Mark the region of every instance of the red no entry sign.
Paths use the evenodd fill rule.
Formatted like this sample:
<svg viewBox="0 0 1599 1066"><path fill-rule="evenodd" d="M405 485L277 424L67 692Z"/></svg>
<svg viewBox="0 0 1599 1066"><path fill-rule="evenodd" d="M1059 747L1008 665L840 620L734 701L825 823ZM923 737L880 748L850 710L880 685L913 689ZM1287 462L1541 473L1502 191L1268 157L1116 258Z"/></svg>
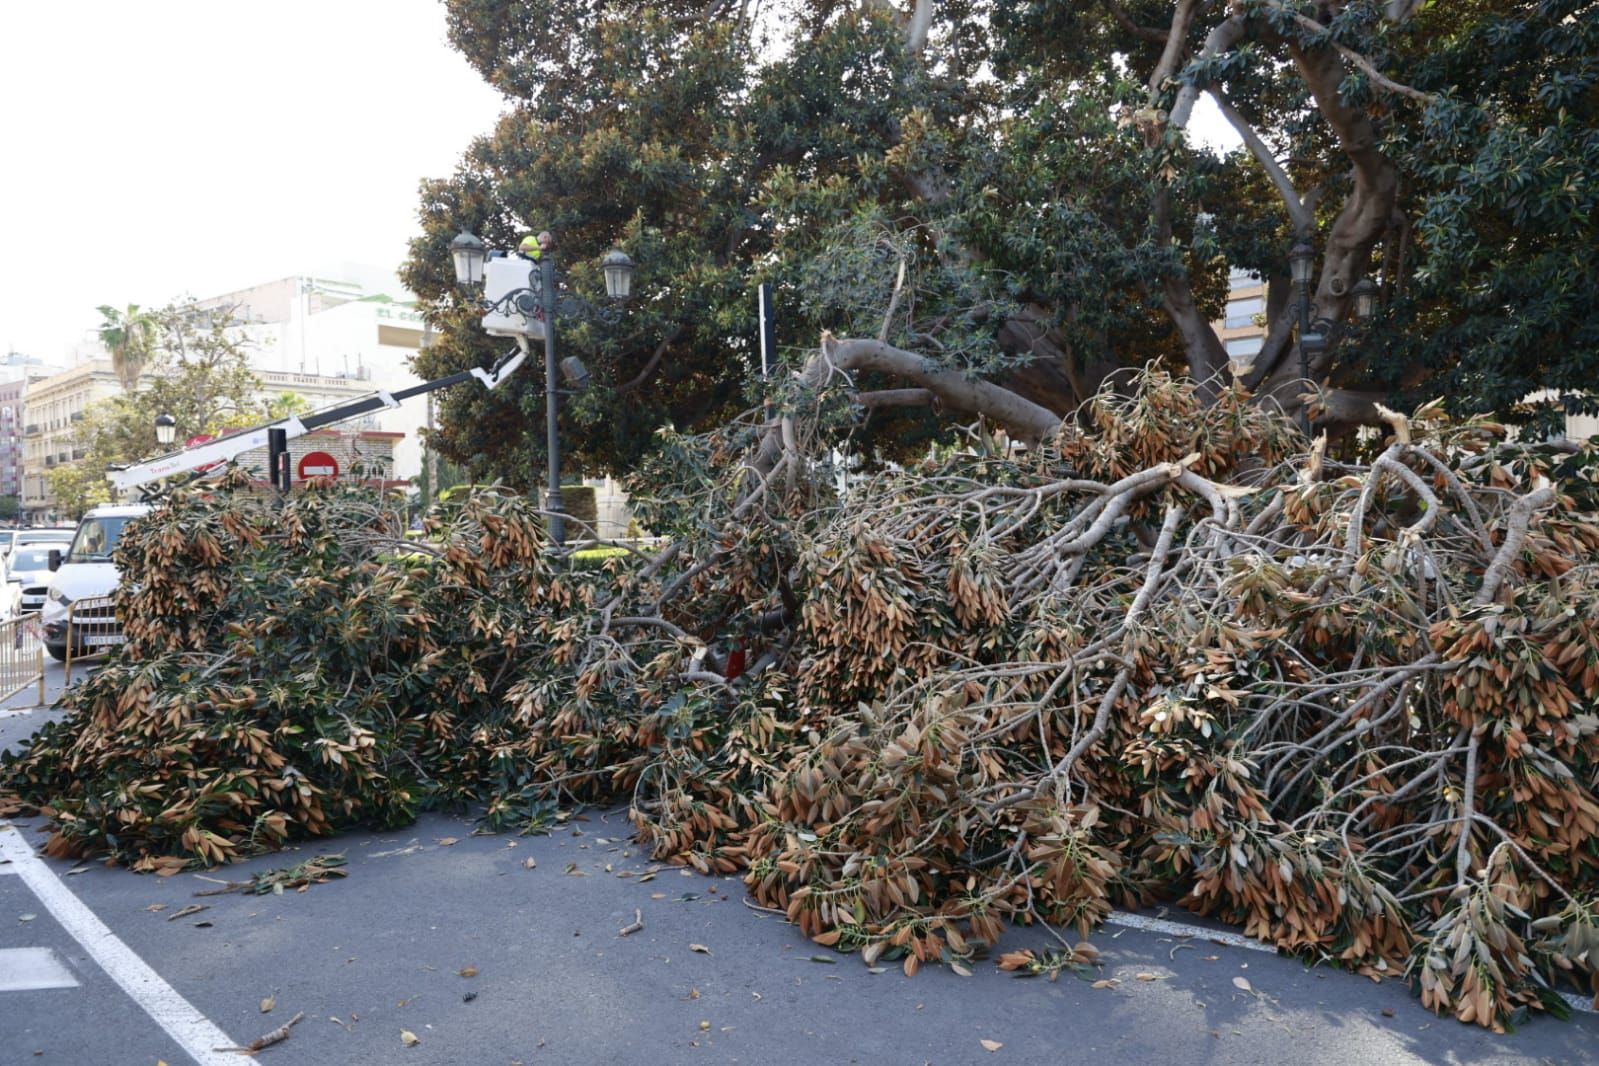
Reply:
<svg viewBox="0 0 1599 1066"><path fill-rule="evenodd" d="M338 478L339 466L335 457L324 451L312 451L302 456L298 464L298 472L301 480L321 477Z"/></svg>

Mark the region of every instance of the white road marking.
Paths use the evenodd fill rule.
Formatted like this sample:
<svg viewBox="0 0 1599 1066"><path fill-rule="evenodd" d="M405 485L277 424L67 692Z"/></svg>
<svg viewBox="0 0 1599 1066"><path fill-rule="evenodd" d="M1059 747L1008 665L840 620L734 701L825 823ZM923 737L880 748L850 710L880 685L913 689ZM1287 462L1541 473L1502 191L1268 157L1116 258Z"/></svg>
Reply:
<svg viewBox="0 0 1599 1066"><path fill-rule="evenodd" d="M1171 936L1205 940L1226 946L1265 953L1276 954L1275 946L1233 932L1213 929L1125 912L1112 912L1105 920L1107 924ZM1568 992L1558 992L1559 996L1574 1010L1587 1013L1597 1013L1590 998Z"/></svg>
<svg viewBox="0 0 1599 1066"><path fill-rule="evenodd" d="M44 947L0 949L0 992L10 992L77 987L80 983L52 949Z"/></svg>
<svg viewBox="0 0 1599 1066"><path fill-rule="evenodd" d="M1237 933L1200 927L1153 917L1123 912L1112 912L1106 919L1106 924L1114 925L1171 936L1209 940L1226 946L1265 953L1276 954L1276 947Z"/></svg>
<svg viewBox="0 0 1599 1066"><path fill-rule="evenodd" d="M218 1052L215 1048L236 1046L236 1042L188 1002L122 941L58 879L52 870L36 856L17 828L0 820L0 856L11 860L24 882L56 920L98 964L199 1066L238 1066L239 1059L236 1053Z"/></svg>

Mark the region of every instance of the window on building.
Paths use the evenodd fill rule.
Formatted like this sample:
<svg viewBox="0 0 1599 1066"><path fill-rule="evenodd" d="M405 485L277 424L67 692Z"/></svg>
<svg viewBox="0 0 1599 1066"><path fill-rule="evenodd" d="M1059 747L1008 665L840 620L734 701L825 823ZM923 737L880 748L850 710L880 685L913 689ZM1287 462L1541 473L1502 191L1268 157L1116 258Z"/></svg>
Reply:
<svg viewBox="0 0 1599 1066"><path fill-rule="evenodd" d="M1236 338L1225 342L1225 349L1228 355L1234 357L1244 357L1256 355L1262 348L1264 338L1258 336L1252 337Z"/></svg>
<svg viewBox="0 0 1599 1066"><path fill-rule="evenodd" d="M1233 269L1228 276L1229 288L1234 288L1261 283L1261 279L1258 274L1245 270Z"/></svg>
<svg viewBox="0 0 1599 1066"><path fill-rule="evenodd" d="M1265 313L1265 302L1263 297L1255 296L1229 300L1227 304L1224 324L1227 329L1251 326L1255 324L1255 316Z"/></svg>

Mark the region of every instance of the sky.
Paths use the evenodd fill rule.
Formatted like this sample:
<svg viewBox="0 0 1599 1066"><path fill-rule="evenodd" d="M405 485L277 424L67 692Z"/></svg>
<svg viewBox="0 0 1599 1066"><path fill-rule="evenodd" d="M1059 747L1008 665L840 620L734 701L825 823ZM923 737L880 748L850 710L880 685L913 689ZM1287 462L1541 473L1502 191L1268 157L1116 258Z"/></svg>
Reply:
<svg viewBox="0 0 1599 1066"><path fill-rule="evenodd" d="M204 297L349 261L396 268L415 230L418 180L449 175L472 138L491 129L502 101L447 43L443 5L429 0L2 0L0 14L0 219L7 254L0 255L0 346L59 362L96 327L101 303L158 305L185 294Z"/></svg>
<svg viewBox="0 0 1599 1066"><path fill-rule="evenodd" d="M503 102L446 42L443 5L430 0L0 0L0 226L8 253L0 256L0 347L63 363L99 324L98 304L157 306L184 295L202 298L297 274L335 273L345 261L397 268L415 231L418 180L449 175L473 136L489 131ZM1226 126L1202 104L1193 126L1202 137Z"/></svg>

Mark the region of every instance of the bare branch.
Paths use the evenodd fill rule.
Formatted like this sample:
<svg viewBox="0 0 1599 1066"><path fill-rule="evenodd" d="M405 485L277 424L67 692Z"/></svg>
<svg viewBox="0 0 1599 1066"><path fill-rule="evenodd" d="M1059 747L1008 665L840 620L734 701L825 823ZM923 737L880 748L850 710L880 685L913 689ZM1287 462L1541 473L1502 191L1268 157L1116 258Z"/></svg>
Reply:
<svg viewBox="0 0 1599 1066"><path fill-rule="evenodd" d="M1143 40L1159 43L1165 43L1170 35L1166 29L1142 26L1134 22L1117 0L1101 0L1102 4L1115 21L1129 33Z"/></svg>
<svg viewBox="0 0 1599 1066"><path fill-rule="evenodd" d="M1234 15L1216 25L1207 37L1198 58L1208 59L1229 50L1245 37L1246 25L1242 17ZM1173 128L1185 130L1189 121L1201 87L1193 84L1186 84L1180 89L1170 114L1169 122Z"/></svg>
<svg viewBox="0 0 1599 1066"><path fill-rule="evenodd" d="M1240 135L1251 152L1277 188L1296 232L1302 236L1308 235L1314 227L1313 215L1294 187L1291 180L1257 131L1231 104L1219 88L1213 85L1208 90L1224 116Z"/></svg>
<svg viewBox="0 0 1599 1066"><path fill-rule="evenodd" d="M1389 92L1405 96L1424 104L1436 102L1439 98L1437 94L1421 91L1394 81L1381 73L1368 58L1329 37L1324 42L1365 73L1375 83ZM1276 0L1267 0L1267 5L1277 10L1290 14L1294 21L1303 27L1319 34L1328 34L1328 27L1298 12L1289 12Z"/></svg>
<svg viewBox="0 0 1599 1066"><path fill-rule="evenodd" d="M958 411L984 415L1005 428L1015 438L1035 442L1053 436L1062 421L1055 413L1001 386L940 367L923 356L871 339L836 339L826 335L819 355L814 358L805 375L817 387L824 382L829 369L848 371L869 370L902 378L935 394L946 407Z"/></svg>
<svg viewBox="0 0 1599 1066"><path fill-rule="evenodd" d="M932 0L915 0L906 31L906 47L912 54L920 56L924 53L932 21Z"/></svg>
<svg viewBox="0 0 1599 1066"><path fill-rule="evenodd" d="M616 388L617 394L626 394L643 386L655 372L667 351L682 333L685 327L678 323L670 330L657 346L648 362L634 378Z"/></svg>

